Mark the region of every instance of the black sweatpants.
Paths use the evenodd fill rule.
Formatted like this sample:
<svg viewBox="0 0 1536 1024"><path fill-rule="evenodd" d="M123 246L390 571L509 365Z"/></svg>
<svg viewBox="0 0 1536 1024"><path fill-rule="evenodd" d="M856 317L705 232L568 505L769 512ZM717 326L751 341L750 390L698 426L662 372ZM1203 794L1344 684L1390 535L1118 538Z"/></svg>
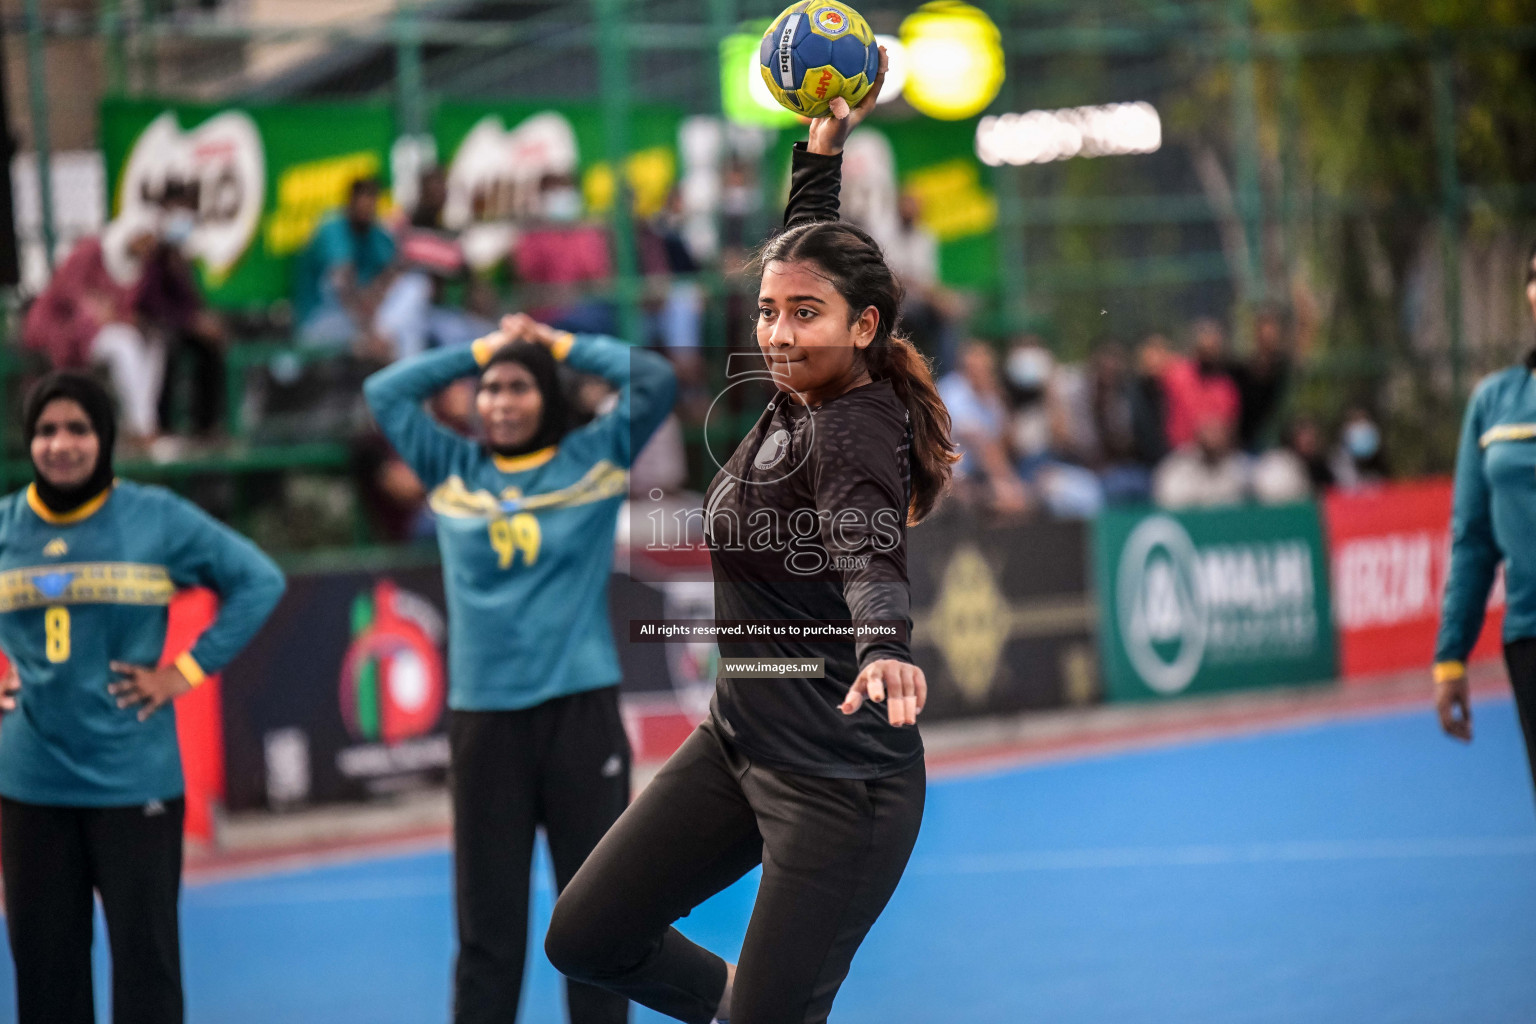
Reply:
<svg viewBox="0 0 1536 1024"><path fill-rule="evenodd" d="M514 711L453 711L448 722L451 754L450 783L454 813L455 893L459 947L455 971L454 1024L511 1024L516 1020L526 958L531 867L537 828L543 826L554 866L556 886L563 890L594 846L627 806L630 789L630 752L619 711L617 686L557 698L531 708ZM628 1019L628 1002L623 997L579 983L566 982L567 1003L572 1024L622 1024Z"/></svg>
<svg viewBox="0 0 1536 1024"><path fill-rule="evenodd" d="M1506 664L1525 741L1526 749L1534 783L1536 783L1536 637L1516 640L1505 645L1504 650Z"/></svg>
<svg viewBox="0 0 1536 1024"><path fill-rule="evenodd" d="M689 941L671 925L761 862L764 872L735 977L730 1024L811 1024L825 1021L859 944L884 908L903 873L919 831L925 796L925 768L921 761L897 775L873 780L831 779L777 771L755 764L707 721L695 731L605 837L558 900L545 946L554 965L568 975L607 987L649 1007L691 1024L708 1024L717 1009L727 979L724 960Z"/></svg>
<svg viewBox="0 0 1536 1024"><path fill-rule="evenodd" d="M178 921L185 807L183 798L126 807L86 808L35 805L0 797L0 859L5 887L6 921L15 968L19 1024L95 1024L91 960L95 890L100 895L106 921L111 959L113 1024L180 1024L184 1016Z"/></svg>

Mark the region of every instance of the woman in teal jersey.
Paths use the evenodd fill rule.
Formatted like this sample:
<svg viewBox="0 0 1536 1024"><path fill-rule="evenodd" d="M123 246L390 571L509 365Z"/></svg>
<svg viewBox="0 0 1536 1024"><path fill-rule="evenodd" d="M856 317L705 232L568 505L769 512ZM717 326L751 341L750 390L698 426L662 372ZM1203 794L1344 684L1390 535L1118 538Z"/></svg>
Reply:
<svg viewBox="0 0 1536 1024"><path fill-rule="evenodd" d="M364 392L382 431L430 491L437 524L449 613L451 790L454 810L456 915L458 934L454 1013L456 1024L507 1023L516 1018L526 954L529 880L536 830L543 826L561 889L628 803L630 755L618 708L619 667L609 627L607 594L617 513L626 493L626 469L671 408L676 379L664 358L608 338L559 333L520 315L504 319L500 330L467 348L438 350L398 363L368 379ZM473 442L439 427L423 408L423 402L459 378L478 374L477 407L485 439ZM604 378L619 391L615 409L580 428L571 429L557 368L559 364ZM619 1024L627 1019L627 1000L590 986L567 983L572 1024Z"/></svg>
<svg viewBox="0 0 1536 1024"><path fill-rule="evenodd" d="M1433 668L1437 705L1443 729L1454 738L1471 741L1471 712L1465 662L1482 629L1486 605L1499 562L1505 565L1506 607L1503 630L1504 654L1532 771L1536 778L1536 352L1534 348L1521 363L1487 377L1475 389L1465 414L1455 472L1452 551ZM1536 250L1534 246L1526 260L1526 297L1536 320Z"/></svg>
<svg viewBox="0 0 1536 1024"><path fill-rule="evenodd" d="M112 470L114 423L111 401L101 386L88 376L58 372L38 382L25 403L25 430L36 479L26 490L0 498L0 645L11 664L0 703L0 850L20 1024L94 1024L91 958L93 891L100 895L110 938L114 1024L174 1024L184 1019L177 911L182 863L183 782L172 701L224 667L263 624L285 586L280 571L254 545L166 490L117 481ZM218 593L222 607L213 625L168 665L156 669L165 643L169 600L177 589L204 585Z"/></svg>

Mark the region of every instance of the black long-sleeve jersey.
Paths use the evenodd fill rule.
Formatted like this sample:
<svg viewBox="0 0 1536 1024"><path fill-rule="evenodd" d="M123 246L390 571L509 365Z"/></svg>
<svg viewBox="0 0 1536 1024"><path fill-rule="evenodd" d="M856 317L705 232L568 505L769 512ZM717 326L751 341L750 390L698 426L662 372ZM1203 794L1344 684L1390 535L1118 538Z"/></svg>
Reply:
<svg viewBox="0 0 1536 1024"><path fill-rule="evenodd" d="M875 380L809 410L779 391L707 490L704 519L711 551L717 625L759 620L850 624L864 635L791 638L722 637L718 645L723 658L824 658L824 678L736 678L720 673L711 710L715 723L752 758L769 767L820 777L876 778L900 772L923 757L917 728L890 726L885 706L866 702L854 715L846 716L838 708L861 668L880 658L911 662L907 636L910 625L905 546L910 484L911 430L906 410L889 380ZM838 218L841 158L812 155L796 144L786 225Z"/></svg>

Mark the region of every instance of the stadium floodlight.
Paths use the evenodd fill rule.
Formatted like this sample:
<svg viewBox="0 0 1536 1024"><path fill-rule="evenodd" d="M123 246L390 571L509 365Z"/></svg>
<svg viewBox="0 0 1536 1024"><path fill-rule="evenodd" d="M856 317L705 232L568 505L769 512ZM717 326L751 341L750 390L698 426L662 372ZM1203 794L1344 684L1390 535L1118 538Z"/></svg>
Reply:
<svg viewBox="0 0 1536 1024"><path fill-rule="evenodd" d="M932 0L907 17L900 26L900 36L908 62L904 94L910 104L921 113L940 120L961 120L981 112L996 97L1006 74L1000 30L982 10L957 0Z"/></svg>
<svg viewBox="0 0 1536 1024"><path fill-rule="evenodd" d="M1039 110L982 117L977 125L974 148L979 159L990 166L1035 164L1080 157L1096 157L1156 152L1162 146L1161 120L1155 108L1144 101L1046 111Z"/></svg>

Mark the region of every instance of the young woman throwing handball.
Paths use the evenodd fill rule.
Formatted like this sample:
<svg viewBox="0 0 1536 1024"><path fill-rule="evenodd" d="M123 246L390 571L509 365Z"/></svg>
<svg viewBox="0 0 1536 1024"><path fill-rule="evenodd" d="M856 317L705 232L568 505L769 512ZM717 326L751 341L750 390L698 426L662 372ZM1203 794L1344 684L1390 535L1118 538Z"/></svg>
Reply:
<svg viewBox="0 0 1536 1024"><path fill-rule="evenodd" d="M601 841L559 898L545 945L552 962L564 972L692 1024L782 1024L825 1021L857 948L901 878L919 830L925 795L923 749L915 724L927 694L923 672L911 663L904 630L894 636L719 643L723 658L821 658L823 677L719 678L709 715ZM704 518L712 556L717 621L786 620L908 624L904 528L933 510L956 458L947 416L922 357L894 329L902 290L865 232L838 221L841 149L849 131L874 107L880 81L855 108L836 100L832 116L813 121L807 147L796 147L786 226L762 251L756 338L777 390L754 428L715 478L706 495ZM737 966L682 937L672 923L761 863L762 882Z"/></svg>

